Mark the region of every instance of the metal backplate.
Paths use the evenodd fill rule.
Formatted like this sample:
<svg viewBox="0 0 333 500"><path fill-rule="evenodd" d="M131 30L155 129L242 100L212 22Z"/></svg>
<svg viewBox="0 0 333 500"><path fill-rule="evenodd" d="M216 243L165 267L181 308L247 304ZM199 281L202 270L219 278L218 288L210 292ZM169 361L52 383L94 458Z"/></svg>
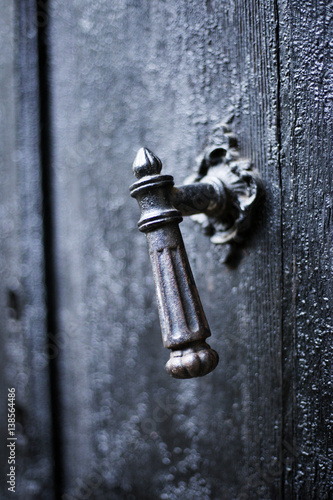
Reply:
<svg viewBox="0 0 333 500"><path fill-rule="evenodd" d="M192 220L200 224L205 232L214 244L243 243L249 234L254 222L254 215L263 191L261 180L251 161L245 158L241 158L237 149L237 139L227 126L223 124L223 141L218 145L209 146L198 159L198 172L186 179L185 183L206 182L210 179L217 179L222 182L225 187L227 196L227 206L223 213L216 216L198 214L191 216Z"/></svg>

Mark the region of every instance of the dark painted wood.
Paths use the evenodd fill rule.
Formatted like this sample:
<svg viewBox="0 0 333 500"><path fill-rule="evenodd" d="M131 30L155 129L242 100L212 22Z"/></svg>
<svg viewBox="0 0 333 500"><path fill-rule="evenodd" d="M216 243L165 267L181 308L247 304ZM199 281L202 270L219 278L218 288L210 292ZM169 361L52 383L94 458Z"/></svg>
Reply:
<svg viewBox="0 0 333 500"><path fill-rule="evenodd" d="M0 226L1 240L0 293L1 367L0 400L1 416L1 498L54 499L52 438L50 406L50 393L46 352L47 335L46 324L42 217L42 200L39 155L39 103L36 11L34 2L9 2L1 0L0 36L1 44L0 67L0 104L1 118L0 122L1 174L0 192L1 208ZM7 476L9 472L7 440L7 388L16 388L16 486L15 493L8 491Z"/></svg>
<svg viewBox="0 0 333 500"><path fill-rule="evenodd" d="M99 2L55 0L51 1L50 36L52 79L57 250L60 308L59 313L62 344L59 355L61 382L65 480L68 499L88 491L97 498L192 499L279 498L282 477L277 473L282 438L281 343L282 318L281 199L277 121L277 79L276 14L273 2L175 2ZM134 181L131 166L138 148L146 143L163 160L165 171L173 175L179 185L191 171L197 155L222 132L218 125L233 112L235 116L233 128L239 135L242 154L252 157L263 176L267 189L266 207L258 229L237 268L227 268L223 262L225 249L213 247L189 219L181 224L189 257L212 332L211 346L220 353L220 366L208 376L194 381L174 381L165 374L164 365L168 356L162 347L154 290L145 238L137 231L138 207L129 197L128 187Z"/></svg>
<svg viewBox="0 0 333 500"><path fill-rule="evenodd" d="M43 246L48 240L41 218L42 213L36 23L35 3L22 1L15 43L13 6L0 0L3 15L0 33L3 50L1 54L1 149L4 153L1 193L1 265L0 300L1 353L0 396L5 401L5 388L14 380L18 389L24 422L20 447L20 486L25 498L52 498L50 399L45 342L53 342L51 356L59 371L53 393L58 425L58 444L64 476L64 500L86 498L165 500L328 499L332 493L332 235L332 145L332 63L329 57L332 37L332 13L329 1L283 0L162 1L49 0L50 11L47 15L42 2L36 1L40 26L46 24L51 65L48 80L46 70L40 73L49 83L51 99L48 144L41 147L53 184L52 196L55 225L55 271L58 284L54 304L48 303L55 328L47 337L46 297L50 297L51 277L44 263ZM137 229L139 210L128 189L133 182L132 163L139 146L147 145L163 160L164 169L179 185L194 169L196 156L221 137L221 123L233 116L231 127L238 136L241 154L253 159L264 180L266 195L254 234L245 248L226 263L227 249L213 246L189 218L180 225L191 265L212 333L209 343L221 355L217 370L199 380L172 380L163 369L169 355L162 346L153 281L145 238Z"/></svg>
<svg viewBox="0 0 333 500"><path fill-rule="evenodd" d="M332 37L332 4L326 1L312 2L301 1L281 2L279 10L281 128L281 146L280 161L283 202L282 206L283 290L284 302L283 309L284 439L293 445L293 450L286 460L284 468L284 490L286 498L333 498L333 465L332 350L332 256L332 138L333 134L332 91Z"/></svg>

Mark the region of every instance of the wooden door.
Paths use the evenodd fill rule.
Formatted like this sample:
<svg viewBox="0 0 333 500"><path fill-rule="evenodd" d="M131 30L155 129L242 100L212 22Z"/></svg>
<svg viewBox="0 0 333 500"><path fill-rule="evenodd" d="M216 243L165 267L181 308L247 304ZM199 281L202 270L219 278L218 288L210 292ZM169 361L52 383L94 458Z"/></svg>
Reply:
<svg viewBox="0 0 333 500"><path fill-rule="evenodd" d="M7 439L6 388L16 388L16 490L18 498L139 500L328 499L332 493L332 189L331 172L332 150L332 6L328 0L209 1L57 0L1 2L0 39L2 40L0 94L2 162L1 205L1 371L2 443ZM210 345L220 353L217 370L201 379L173 380L163 370L169 354L162 347L153 283L145 238L137 231L138 207L127 190L134 179L131 166L138 148L145 144L162 159L165 173L172 174L179 185L193 171L196 157L219 135L222 122L229 120L243 156L251 158L264 180L265 196L252 237L233 262L226 262L226 248L213 245L189 219L180 226L212 334ZM2 470L8 471L8 451L2 446ZM3 499L12 497L3 475Z"/></svg>

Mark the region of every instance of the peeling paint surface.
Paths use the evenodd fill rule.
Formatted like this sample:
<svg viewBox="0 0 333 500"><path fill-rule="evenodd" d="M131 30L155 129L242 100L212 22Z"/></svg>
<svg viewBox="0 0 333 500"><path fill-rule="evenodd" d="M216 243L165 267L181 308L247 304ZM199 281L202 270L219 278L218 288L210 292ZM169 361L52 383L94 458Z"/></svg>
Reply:
<svg viewBox="0 0 333 500"><path fill-rule="evenodd" d="M31 477L43 470L43 480L53 477L47 460L54 445L61 458L65 499L166 500L326 499L332 494L332 149L332 9L329 1L241 0L203 1L49 0L46 27L49 54L50 124L50 163L52 170L57 333L46 331L42 251L43 227L40 219L41 187L37 169L26 188L27 212L17 216L20 224L32 224L19 234L12 232L10 213L19 201L5 197L7 190L17 191L14 177L8 177L1 202L6 219L4 252L11 255L14 238L23 246L20 255L34 255L33 262L22 259L28 267L29 302L22 301L20 288L11 287L7 296L12 324L18 313L39 325L34 336L24 336L10 351L18 364L23 363L24 341L33 355L26 357L24 371L35 374L45 366L41 344L55 341L54 362L57 366L56 416L61 434L58 442L45 446L43 466L33 461ZM164 170L180 185L196 168L195 158L220 136L220 123L230 119L243 157L251 158L263 179L266 193L255 231L234 265L225 265L226 249L214 246L187 217L180 226L197 286L212 333L210 344L220 355L217 370L199 380L172 380L163 369L169 355L162 345L153 281L145 238L137 230L138 206L128 193L133 177L131 166L139 146L147 146L161 158ZM46 437L52 420L47 395L50 388L44 371L39 393L33 393ZM50 498L41 479L35 479L24 498ZM9 106L15 90L6 97L0 96L0 112L9 116L15 131L14 109ZM31 400L23 400L25 413L33 420ZM12 266L24 274L15 253ZM13 176L10 158L3 168ZM10 138L2 144L4 149L13 147ZM18 90L15 103L25 96ZM2 283L1 308L5 306Z"/></svg>

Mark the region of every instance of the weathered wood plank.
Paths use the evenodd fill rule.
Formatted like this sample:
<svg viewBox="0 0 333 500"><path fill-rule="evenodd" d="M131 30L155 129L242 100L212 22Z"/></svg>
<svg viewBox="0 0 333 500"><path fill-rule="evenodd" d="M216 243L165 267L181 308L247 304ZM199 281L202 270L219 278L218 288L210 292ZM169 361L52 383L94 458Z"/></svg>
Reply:
<svg viewBox="0 0 333 500"><path fill-rule="evenodd" d="M54 499L51 418L47 360L45 356L45 347L47 339L45 301L41 186L39 156L39 110L36 11L34 2L10 2L0 0L0 37L1 50L0 57L0 146L1 150L0 217L0 259L0 288L1 372L0 376L1 440L1 498ZM9 492L6 475L9 471L7 441L7 387L16 389L16 492Z"/></svg>
<svg viewBox="0 0 333 500"><path fill-rule="evenodd" d="M51 18L36 17L36 2L17 2L16 39L14 35L15 15L13 4L2 2L0 84L2 172L1 197L1 281L0 285L1 375L0 397L5 401L7 386L15 385L18 396L18 494L27 498L53 498L49 388L46 349L47 340L43 245L46 240L42 222L39 96L36 23L48 21L52 62L51 82L54 141L54 182L59 310L49 311L59 331L52 331L53 354L60 369L58 421L62 423L66 498L82 497L219 499L274 498L328 498L332 491L331 408L332 255L331 244L331 205L332 67L329 58L332 13L327 2L205 2L99 2L51 0ZM133 180L130 165L138 147L145 143L163 159L165 172L173 174L179 183L190 173L196 155L219 135L219 122L234 113L233 129L239 134L241 153L253 158L266 183L266 202L255 233L237 266L224 265L225 250L212 246L188 220L182 224L188 252L213 333L212 344L220 353L220 368L202 380L180 382L168 378L162 369L168 355L162 350L151 274L145 241L136 228L138 211L127 190ZM0 453L1 469L6 470L6 456ZM6 438L6 428L0 427L2 443Z"/></svg>
<svg viewBox="0 0 333 500"><path fill-rule="evenodd" d="M333 74L331 46L333 33L332 28L333 13L331 3L324 1L312 2L280 1L279 6L279 25L281 85L281 172L283 199L283 267L284 311L283 315L284 377L284 439L292 444L292 449L286 452L284 483L285 498L331 498L333 494L332 411L332 297L332 146L333 124L332 101L333 94L332 79Z"/></svg>
<svg viewBox="0 0 333 500"><path fill-rule="evenodd" d="M281 480L280 461L282 408L281 381L281 210L277 122L278 104L275 2L156 2L98 2L51 0L50 39L52 54L52 79L57 247L56 252L59 277L60 335L63 341L59 354L61 373L65 471L67 497L89 490L95 497L130 498L182 498L186 499L279 498ZM224 250L215 248L187 221L182 224L189 256L214 337L211 343L220 353L220 367L212 374L200 380L178 382L168 378L162 367L168 356L162 349L150 267L144 238L137 230L138 208L129 198L128 187L133 181L131 163L139 146L146 144L164 160L164 169L180 183L191 170L196 156L216 136L215 127L231 112L235 113L234 128L239 135L242 153L253 158L267 186L266 207L259 228L238 267L229 270L223 263Z"/></svg>

